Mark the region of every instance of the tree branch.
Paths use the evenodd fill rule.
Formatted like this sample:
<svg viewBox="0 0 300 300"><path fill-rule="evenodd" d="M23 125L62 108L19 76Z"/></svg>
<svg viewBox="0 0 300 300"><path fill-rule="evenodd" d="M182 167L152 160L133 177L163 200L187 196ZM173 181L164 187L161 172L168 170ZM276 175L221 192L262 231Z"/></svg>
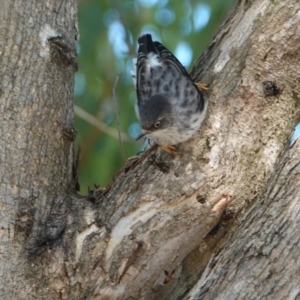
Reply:
<svg viewBox="0 0 300 300"><path fill-rule="evenodd" d="M117 139L119 138L119 135L117 130L113 128L112 128L104 123L78 106L76 105L74 105L74 111L76 115L89 123L97 128L101 131ZM122 140L129 141L131 141L132 143L132 139L125 133L121 132L120 133Z"/></svg>
<svg viewBox="0 0 300 300"><path fill-rule="evenodd" d="M300 178L300 140L299 138L284 155L261 198L254 205L248 213L239 220L236 232L227 240L223 250L212 257L203 274L197 284L183 299L261 299L265 298L280 299L299 298L299 266L300 262L299 255L299 245L300 229L298 225L300 221L300 206L299 202L300 196L299 184Z"/></svg>
<svg viewBox="0 0 300 300"><path fill-rule="evenodd" d="M233 13L225 23L208 49L199 60L192 73L196 81L208 83L210 88L206 95L210 103L208 116L204 125L197 136L191 141L179 147L180 155L174 159L160 151L143 154L141 161L124 169L109 187L95 192L97 210L90 224L97 224L93 232L98 235L85 236L84 244L94 244L99 256L93 258L84 251L79 258L78 265L94 265L94 273L89 277L93 288L90 297L114 299L169 299L183 294L196 279L210 259L213 251L221 247L226 230L230 227L234 231L234 223L221 217L229 202L234 201L226 215L240 212L261 195L300 115L299 97L300 91L297 82L300 72L296 67L300 58L299 30L299 3L295 0L276 2L258 1L238 1ZM267 80L276 92L272 94L265 87ZM185 280L184 288L179 283ZM191 261L197 262L191 268Z"/></svg>

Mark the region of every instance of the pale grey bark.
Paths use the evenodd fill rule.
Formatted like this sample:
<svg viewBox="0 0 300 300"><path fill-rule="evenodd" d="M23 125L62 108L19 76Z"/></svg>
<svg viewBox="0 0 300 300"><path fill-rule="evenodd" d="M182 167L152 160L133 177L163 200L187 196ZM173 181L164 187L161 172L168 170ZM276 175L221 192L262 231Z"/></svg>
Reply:
<svg viewBox="0 0 300 300"><path fill-rule="evenodd" d="M38 261L32 258L40 251L45 250L45 246L56 240L64 231L66 221L63 217L68 211L69 194L75 191L73 177L73 141L75 134L73 111L73 93L74 73L76 68L75 55L75 47L77 40L77 2L72 0L62 1L28 1L7 0L1 1L0 18L0 170L0 249L0 299L23 299L40 298L39 294L44 289L46 294L48 281L47 274L52 268L49 260ZM53 212L61 217L54 225L51 221ZM58 299L52 293L48 290L49 299Z"/></svg>
<svg viewBox="0 0 300 300"><path fill-rule="evenodd" d="M300 258L299 254L300 240L300 184L300 139L298 139L284 155L269 182L262 196L244 216L237 222L238 226L235 232L226 242L222 251L212 256L197 284L183 299L206 299L210 300L233 299L300 299Z"/></svg>
<svg viewBox="0 0 300 300"><path fill-rule="evenodd" d="M1 54L1 112L6 117L1 123L1 173L2 229L1 269L2 279L1 296L5 298L25 299L244 299L263 296L263 292L276 299L283 299L274 294L275 289L264 290L263 280L272 287L278 280L287 287L284 295L297 295L297 284L290 285L289 269L298 272L296 253L297 246L289 247L287 241L294 245L299 241L293 222L285 222L286 226L278 227L277 219L287 220L287 216L297 221L297 213L289 215L273 209L267 202L273 199L275 206L283 204L281 192L297 197L298 191L296 166L299 145L294 146L279 163L290 135L300 115L299 63L300 59L300 3L296 0L279 1L263 0L244 1L240 0L192 72L194 79L208 84L209 90L205 95L211 105L205 123L193 140L179 147L177 157L173 158L159 149L148 152L129 162L126 167L106 189L96 190L89 199L82 199L74 194L76 182L72 158L72 139L73 118L71 106L74 68L74 46L76 39L75 2L64 1L57 18L38 1L23 7L23 15L29 7L41 7L33 12L34 25L21 31L29 17L13 22L17 2L11 0L4 11L13 15L5 18L0 40L4 42ZM286 257L286 264L275 261L282 253L291 253L295 253ZM18 27L26 43L18 46ZM268 265L275 262L275 271L270 273ZM63 39L53 39L58 33L63 35ZM60 5L56 2L52 9Z"/></svg>

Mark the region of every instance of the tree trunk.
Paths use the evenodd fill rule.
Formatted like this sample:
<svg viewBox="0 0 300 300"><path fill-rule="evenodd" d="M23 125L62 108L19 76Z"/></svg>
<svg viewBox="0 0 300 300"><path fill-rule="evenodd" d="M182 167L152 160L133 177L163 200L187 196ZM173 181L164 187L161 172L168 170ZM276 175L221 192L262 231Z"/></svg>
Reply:
<svg viewBox="0 0 300 300"><path fill-rule="evenodd" d="M209 111L204 125L192 140L179 146L177 157L173 158L159 149L152 149L131 160L107 188L96 190L85 200L75 194L77 184L72 145L74 136L72 106L73 75L75 70L76 16L75 2L67 0L50 8L45 4L9 1L1 12L4 20L0 40L5 42L1 48L1 110L3 117L0 129L1 179L1 298L6 299L259 299L265 298L296 299L300 292L300 286L297 281L299 270L297 222L299 218L299 142L284 152L291 133L300 116L300 71L298 67L300 59L300 3L296 0L277 1L265 0L240 0L206 51L199 59L192 73L194 79L208 84L210 90L204 95L209 101Z"/></svg>
<svg viewBox="0 0 300 300"><path fill-rule="evenodd" d="M6 0L1 2L0 17L1 21L0 34L0 112L0 178L1 231L0 299L58 299L59 282L64 282L61 276L57 279L53 276L53 272L59 272L51 261L60 261L60 266L65 255L58 252L44 252L37 258L37 254L59 238L63 239L67 215L70 211L71 200L69 195L75 191L75 185L73 173L73 141L76 134L73 113L73 94L77 35L77 2L72 0L60 1L30 1Z"/></svg>

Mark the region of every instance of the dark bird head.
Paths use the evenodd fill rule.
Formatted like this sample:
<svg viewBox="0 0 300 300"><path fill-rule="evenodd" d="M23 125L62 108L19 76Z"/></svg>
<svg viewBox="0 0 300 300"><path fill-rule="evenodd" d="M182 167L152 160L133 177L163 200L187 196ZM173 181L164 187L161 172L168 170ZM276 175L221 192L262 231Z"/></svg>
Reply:
<svg viewBox="0 0 300 300"><path fill-rule="evenodd" d="M172 107L170 100L164 95L154 95L146 101L140 105L139 104L138 110L140 122L142 129L142 135L138 136L137 140L148 134L167 128L173 124L173 120Z"/></svg>

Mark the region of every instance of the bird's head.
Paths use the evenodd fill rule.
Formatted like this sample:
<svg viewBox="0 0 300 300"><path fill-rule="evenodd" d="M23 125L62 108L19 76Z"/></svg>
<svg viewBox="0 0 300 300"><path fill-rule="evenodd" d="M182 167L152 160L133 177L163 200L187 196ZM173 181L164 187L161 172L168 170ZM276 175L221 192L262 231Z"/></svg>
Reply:
<svg viewBox="0 0 300 300"><path fill-rule="evenodd" d="M171 126L173 123L172 105L169 99L164 95L154 95L148 99L145 103L139 105L138 110L140 122L142 129L142 134L138 136L137 140L148 134L156 135L158 132Z"/></svg>

